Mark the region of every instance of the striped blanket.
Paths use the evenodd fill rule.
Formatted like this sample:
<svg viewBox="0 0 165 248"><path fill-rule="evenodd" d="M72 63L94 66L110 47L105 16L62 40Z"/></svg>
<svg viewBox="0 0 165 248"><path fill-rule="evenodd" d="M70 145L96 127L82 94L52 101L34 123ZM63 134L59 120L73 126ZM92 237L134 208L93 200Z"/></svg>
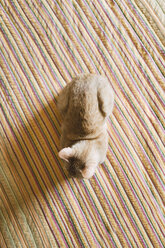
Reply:
<svg viewBox="0 0 165 248"><path fill-rule="evenodd" d="M165 67L164 55L165 33L165 0L41 0L0 0L0 141L0 247L4 248L23 247L37 248L60 247L124 247L152 247L157 248L165 246L164 236L165 232L164 205L165 194L164 187L165 178L164 117L165 113L164 104L165 97L164 93L165 81L164 77ZM112 116L108 120L109 147L106 160L97 170L95 175L89 180L68 179L62 167L62 161L58 158L61 121L56 105L56 98L63 87L75 76L83 72L98 73L107 77L115 93L115 104Z"/></svg>

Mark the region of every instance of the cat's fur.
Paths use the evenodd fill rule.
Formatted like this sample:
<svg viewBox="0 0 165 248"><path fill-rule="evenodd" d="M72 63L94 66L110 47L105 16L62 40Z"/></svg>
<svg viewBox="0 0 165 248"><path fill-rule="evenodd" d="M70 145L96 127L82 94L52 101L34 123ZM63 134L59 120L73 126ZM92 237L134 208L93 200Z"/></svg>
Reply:
<svg viewBox="0 0 165 248"><path fill-rule="evenodd" d="M58 99L58 107L63 117L61 141L61 150L58 156L64 160L69 176L80 178L88 178L92 177L98 164L102 163L105 159L108 146L108 140L106 128L106 119L112 112L114 101L114 95L107 78L100 75L90 74L81 74L70 82L60 93Z"/></svg>

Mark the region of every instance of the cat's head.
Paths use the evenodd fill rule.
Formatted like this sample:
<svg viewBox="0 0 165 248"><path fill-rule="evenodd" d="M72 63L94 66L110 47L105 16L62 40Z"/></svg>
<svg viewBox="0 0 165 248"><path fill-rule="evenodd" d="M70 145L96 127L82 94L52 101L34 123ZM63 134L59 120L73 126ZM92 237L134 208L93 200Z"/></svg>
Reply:
<svg viewBox="0 0 165 248"><path fill-rule="evenodd" d="M89 162L85 161L85 158L83 158L77 154L75 153L74 149L70 147L65 147L67 148L63 148L59 153L59 157L65 161L66 163L66 167L68 174L69 177L73 177L81 179L82 178L87 179L91 178L94 174L95 173L96 165L94 162Z"/></svg>

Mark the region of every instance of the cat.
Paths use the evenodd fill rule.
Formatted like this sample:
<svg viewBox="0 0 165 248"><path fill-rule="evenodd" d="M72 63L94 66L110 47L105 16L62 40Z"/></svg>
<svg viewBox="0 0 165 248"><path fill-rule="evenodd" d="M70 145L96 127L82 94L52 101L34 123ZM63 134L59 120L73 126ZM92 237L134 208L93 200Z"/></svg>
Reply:
<svg viewBox="0 0 165 248"><path fill-rule="evenodd" d="M58 97L57 106L62 116L63 121L61 130L62 132L60 141L61 149L59 152L59 156L64 162L69 177L89 179L93 176L98 165L104 162L108 147L108 137L106 127L106 121L108 116L112 113L114 102L114 94L109 82L106 77L100 75L88 73L90 74L81 74L76 77L62 89Z"/></svg>

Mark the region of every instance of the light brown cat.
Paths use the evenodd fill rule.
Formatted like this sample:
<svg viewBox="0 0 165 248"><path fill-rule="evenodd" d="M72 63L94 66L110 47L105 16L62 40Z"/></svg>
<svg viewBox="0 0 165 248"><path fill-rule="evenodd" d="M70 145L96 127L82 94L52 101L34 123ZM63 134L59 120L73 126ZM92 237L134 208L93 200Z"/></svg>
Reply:
<svg viewBox="0 0 165 248"><path fill-rule="evenodd" d="M106 119L112 112L114 101L114 95L107 78L100 75L90 74L81 74L70 82L60 93L58 99L58 107L63 117L61 141L61 150L59 153L59 157L65 161L65 166L70 177L85 178L89 179L95 172L96 167L105 160L108 144L108 140L106 128Z"/></svg>

